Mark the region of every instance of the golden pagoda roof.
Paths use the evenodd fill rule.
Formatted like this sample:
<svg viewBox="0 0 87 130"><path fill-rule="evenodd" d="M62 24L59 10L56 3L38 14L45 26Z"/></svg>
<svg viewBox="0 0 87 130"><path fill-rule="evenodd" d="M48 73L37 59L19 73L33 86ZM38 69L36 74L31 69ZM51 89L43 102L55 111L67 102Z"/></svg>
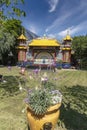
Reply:
<svg viewBox="0 0 87 130"><path fill-rule="evenodd" d="M22 34L16 39L23 40L27 40L27 38Z"/></svg>
<svg viewBox="0 0 87 130"><path fill-rule="evenodd" d="M20 49L27 49L27 47L25 46L18 46L15 48Z"/></svg>
<svg viewBox="0 0 87 130"><path fill-rule="evenodd" d="M60 45L56 39L50 39L46 38L42 38L40 39L36 39L32 40L30 44L28 45L31 46L56 46L56 47L60 46Z"/></svg>
<svg viewBox="0 0 87 130"><path fill-rule="evenodd" d="M71 36L70 36L68 33L64 39L63 38L64 41L68 40L72 40Z"/></svg>
<svg viewBox="0 0 87 130"><path fill-rule="evenodd" d="M62 48L62 50L71 50L71 48Z"/></svg>

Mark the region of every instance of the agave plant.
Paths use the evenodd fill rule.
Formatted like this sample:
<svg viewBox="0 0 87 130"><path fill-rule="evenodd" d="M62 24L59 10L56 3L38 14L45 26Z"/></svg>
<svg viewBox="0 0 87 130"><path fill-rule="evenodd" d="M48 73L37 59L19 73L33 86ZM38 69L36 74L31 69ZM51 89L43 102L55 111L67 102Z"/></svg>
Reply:
<svg viewBox="0 0 87 130"><path fill-rule="evenodd" d="M44 76L40 76L40 80L37 80L40 84L39 87L34 87L34 88L27 91L28 93L28 95L26 99L25 100L25 101L28 105L31 110L37 115L42 115L46 113L48 108L53 105L58 104L56 103L61 103L62 98L62 94L58 91L60 90L56 90L53 88L55 88L52 83L50 83L46 74L45 72L43 75ZM32 79L36 80L35 78L35 77Z"/></svg>

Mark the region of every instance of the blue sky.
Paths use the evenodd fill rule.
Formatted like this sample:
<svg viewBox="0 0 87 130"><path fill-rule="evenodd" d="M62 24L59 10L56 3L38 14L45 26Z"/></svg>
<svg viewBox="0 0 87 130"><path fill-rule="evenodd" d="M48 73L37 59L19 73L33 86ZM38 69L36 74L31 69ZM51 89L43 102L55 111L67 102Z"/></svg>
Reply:
<svg viewBox="0 0 87 130"><path fill-rule="evenodd" d="M22 23L24 27L35 33L40 36L43 36L45 34L48 36L58 38L56 39L60 39L64 37L67 33L68 30L70 34L73 38L73 36L86 35L87 33L87 0L25 0L25 4L24 5L20 5L21 9L24 9L26 13L26 17L21 17Z"/></svg>

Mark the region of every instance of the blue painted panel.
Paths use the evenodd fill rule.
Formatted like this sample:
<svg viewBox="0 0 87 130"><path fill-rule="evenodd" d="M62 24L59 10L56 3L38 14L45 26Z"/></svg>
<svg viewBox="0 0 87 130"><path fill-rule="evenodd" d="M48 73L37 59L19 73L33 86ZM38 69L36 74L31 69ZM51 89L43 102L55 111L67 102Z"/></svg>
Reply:
<svg viewBox="0 0 87 130"><path fill-rule="evenodd" d="M62 63L62 68L67 69L69 69L71 66L71 64L69 63Z"/></svg>

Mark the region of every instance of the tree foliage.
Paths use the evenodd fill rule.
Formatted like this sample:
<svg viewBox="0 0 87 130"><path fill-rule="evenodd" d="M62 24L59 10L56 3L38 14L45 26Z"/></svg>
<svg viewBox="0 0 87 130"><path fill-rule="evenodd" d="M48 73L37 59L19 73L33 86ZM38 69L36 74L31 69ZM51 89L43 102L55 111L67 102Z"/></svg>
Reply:
<svg viewBox="0 0 87 130"><path fill-rule="evenodd" d="M0 58L2 61L5 57L5 59L9 56L7 56L9 52L12 52L15 57L16 54L16 50L15 46L17 45L17 39L18 37L21 33L23 26L22 28L21 21L20 20L12 19L8 20L5 20L2 24L0 31Z"/></svg>
<svg viewBox="0 0 87 130"><path fill-rule="evenodd" d="M0 31L0 52L3 53L7 51L8 50L9 52L11 45L12 47L15 43L14 42L15 40L14 35L10 34L12 33L4 32L4 28L1 28Z"/></svg>
<svg viewBox="0 0 87 130"><path fill-rule="evenodd" d="M79 60L80 63L80 67L83 68L85 67L86 69L87 63L87 35L85 36L77 36L73 38L73 42L72 47L75 53L74 54L74 55L77 60Z"/></svg>
<svg viewBox="0 0 87 130"><path fill-rule="evenodd" d="M0 47L1 45L0 49L2 53L5 51L10 49L10 46L14 46L15 43L16 45L16 40L17 38L21 33L23 26L22 28L21 21L20 20L12 19L4 21L1 27L0 32Z"/></svg>
<svg viewBox="0 0 87 130"><path fill-rule="evenodd" d="M13 16L15 13L17 16L21 16L22 15L24 16L26 15L25 12L16 6L21 3L24 4L24 0L0 0L0 19L2 19L8 16L6 15L8 13L8 15L10 15L11 16L12 15ZM8 11L6 12L6 10ZM8 9L8 10L7 10Z"/></svg>
<svg viewBox="0 0 87 130"><path fill-rule="evenodd" d="M22 30L23 27L21 25L21 21L16 19L9 19L5 21L4 20L3 25L5 32L10 33L15 36L16 39L20 34Z"/></svg>

